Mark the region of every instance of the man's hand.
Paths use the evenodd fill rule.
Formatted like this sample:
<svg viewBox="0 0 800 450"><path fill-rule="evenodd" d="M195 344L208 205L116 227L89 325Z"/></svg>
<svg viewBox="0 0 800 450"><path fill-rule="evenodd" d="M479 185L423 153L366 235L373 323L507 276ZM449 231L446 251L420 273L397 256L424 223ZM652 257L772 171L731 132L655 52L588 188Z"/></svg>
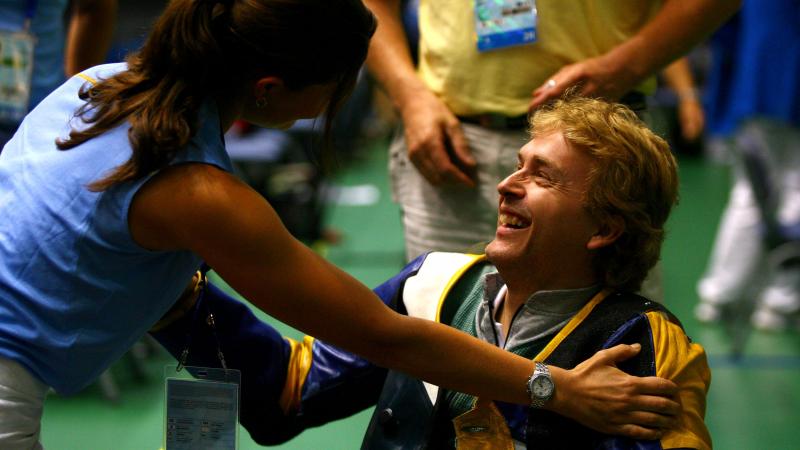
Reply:
<svg viewBox="0 0 800 450"><path fill-rule="evenodd" d="M615 367L617 363L635 356L640 350L640 344L621 345L599 352L570 371L563 371L564 380L556 379L556 395L548 408L573 419L588 427L606 434L627 436L636 439L652 440L660 438L664 432L677 424L677 417L681 410L680 404L676 401L678 388L672 381L656 377L637 377L626 374Z"/></svg>
<svg viewBox="0 0 800 450"><path fill-rule="evenodd" d="M405 136L409 158L421 174L434 186L447 185L460 185L475 187L475 162L470 152L459 121L447 107L433 93L426 89L420 89L415 92L413 100L409 100L400 108L405 130Z"/></svg>
<svg viewBox="0 0 800 450"><path fill-rule="evenodd" d="M612 101L617 100L636 86L641 80L624 65L614 61L612 56L607 54L564 66L544 83L532 92L532 98L529 104L529 110L532 111L544 104L558 98L570 87L578 85L578 92L582 95L602 98Z"/></svg>
<svg viewBox="0 0 800 450"><path fill-rule="evenodd" d="M370 70L387 92L402 116L409 159L425 179L433 185L461 185L471 187L475 186L474 174L475 162L470 153L458 120L440 99L436 97L417 75L407 43L407 39L400 14L400 0L366 0L365 4L377 16L379 25L371 42L367 63Z"/></svg>
<svg viewBox="0 0 800 450"><path fill-rule="evenodd" d="M664 1L658 13L634 35L602 55L565 66L553 75L533 92L529 107L531 111L558 97L569 87L579 84L582 95L604 98L613 101L618 99L647 77L681 56L704 39L739 8L740 0L700 0L689 2L670 0Z"/></svg>

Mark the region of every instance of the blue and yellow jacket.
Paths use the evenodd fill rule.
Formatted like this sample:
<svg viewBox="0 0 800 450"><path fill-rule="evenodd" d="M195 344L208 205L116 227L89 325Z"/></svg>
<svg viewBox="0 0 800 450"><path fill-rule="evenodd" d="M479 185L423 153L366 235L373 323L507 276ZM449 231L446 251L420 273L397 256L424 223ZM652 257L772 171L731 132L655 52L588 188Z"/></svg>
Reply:
<svg viewBox="0 0 800 450"><path fill-rule="evenodd" d="M197 308L215 315L218 335L229 366L242 370L241 422L255 441L266 445L282 443L308 428L345 417L377 404L361 448L369 449L453 448L458 441L458 448L514 448L512 438L533 448L574 448L625 449L710 448L711 441L702 419L710 376L702 347L689 341L677 320L662 306L635 295L603 291L594 296L560 331L539 345L526 346L516 353L563 368L573 368L599 350L621 343L640 342L643 351L619 368L629 373L644 376L657 375L677 382L684 411L679 426L659 441L639 441L602 435L549 411L476 399L472 410L452 420L445 405L449 393L400 373L379 368L361 358L308 336L301 342L283 338L273 329L256 318L245 306L211 286ZM411 315L437 320L476 334L461 317L468 317L478 305L463 294L481 284L485 272L494 268L478 255L433 253L419 257L396 276L374 290L392 308ZM215 339L205 320L194 320L188 316L154 335L176 357L190 343L188 365L219 367Z"/></svg>

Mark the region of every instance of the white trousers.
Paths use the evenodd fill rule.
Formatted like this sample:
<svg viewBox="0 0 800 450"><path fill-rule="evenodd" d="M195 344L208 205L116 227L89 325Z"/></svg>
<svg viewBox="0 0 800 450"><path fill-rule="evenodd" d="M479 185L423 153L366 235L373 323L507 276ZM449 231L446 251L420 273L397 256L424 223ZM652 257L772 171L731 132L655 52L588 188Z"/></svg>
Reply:
<svg viewBox="0 0 800 450"><path fill-rule="evenodd" d="M30 374L28 370L14 361L0 357L0 449L7 450L21 450L42 449L40 442L40 429L44 400L49 387Z"/></svg>
<svg viewBox="0 0 800 450"><path fill-rule="evenodd" d="M763 236L763 222L753 190L742 165L741 157L731 143L735 158L732 189L718 229L708 267L698 286L698 293L701 301L716 305L736 301L746 295L756 295L771 308L779 310L790 310L800 307L798 292L798 273L767 273L765 281L759 282L765 263L765 248ZM748 127L756 127L764 138L768 149L768 165L772 183L778 193L777 220L783 223L800 223L800 132L795 128L767 122L748 123ZM751 292L753 286L761 287L760 293Z"/></svg>

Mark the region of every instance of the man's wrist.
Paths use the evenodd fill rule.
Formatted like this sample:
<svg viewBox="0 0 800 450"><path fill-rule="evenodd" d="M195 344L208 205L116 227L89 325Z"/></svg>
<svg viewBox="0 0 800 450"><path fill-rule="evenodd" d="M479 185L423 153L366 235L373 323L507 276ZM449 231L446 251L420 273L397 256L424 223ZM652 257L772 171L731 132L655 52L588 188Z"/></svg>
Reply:
<svg viewBox="0 0 800 450"><path fill-rule="evenodd" d="M600 56L603 65L611 70L619 81L629 89L632 89L649 76L653 71L653 61L645 57L642 57L643 53L642 47L643 43L641 39L634 37L621 44Z"/></svg>
<svg viewBox="0 0 800 450"><path fill-rule="evenodd" d="M554 366L548 366L555 388L554 394L549 401L544 404L542 408L551 411L561 413L563 412L564 398L569 386L569 379L571 371Z"/></svg>
<svg viewBox="0 0 800 450"><path fill-rule="evenodd" d="M677 97L680 102L687 102L691 101L695 102L699 101L700 97L697 89L693 88L686 88L680 89L675 92Z"/></svg>
<svg viewBox="0 0 800 450"><path fill-rule="evenodd" d="M395 106L401 115L412 105L426 94L431 94L429 89L415 73L410 76L406 76L399 78L392 82L392 86L388 89L392 100Z"/></svg>

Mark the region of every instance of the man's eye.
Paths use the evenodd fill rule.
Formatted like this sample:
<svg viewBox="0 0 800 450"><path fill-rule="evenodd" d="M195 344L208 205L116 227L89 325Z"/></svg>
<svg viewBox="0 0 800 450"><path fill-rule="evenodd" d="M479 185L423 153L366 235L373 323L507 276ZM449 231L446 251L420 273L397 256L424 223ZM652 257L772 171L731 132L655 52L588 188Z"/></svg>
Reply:
<svg viewBox="0 0 800 450"><path fill-rule="evenodd" d="M551 181L550 177L547 173L540 171L536 171L534 174L534 178L540 183L550 183Z"/></svg>

